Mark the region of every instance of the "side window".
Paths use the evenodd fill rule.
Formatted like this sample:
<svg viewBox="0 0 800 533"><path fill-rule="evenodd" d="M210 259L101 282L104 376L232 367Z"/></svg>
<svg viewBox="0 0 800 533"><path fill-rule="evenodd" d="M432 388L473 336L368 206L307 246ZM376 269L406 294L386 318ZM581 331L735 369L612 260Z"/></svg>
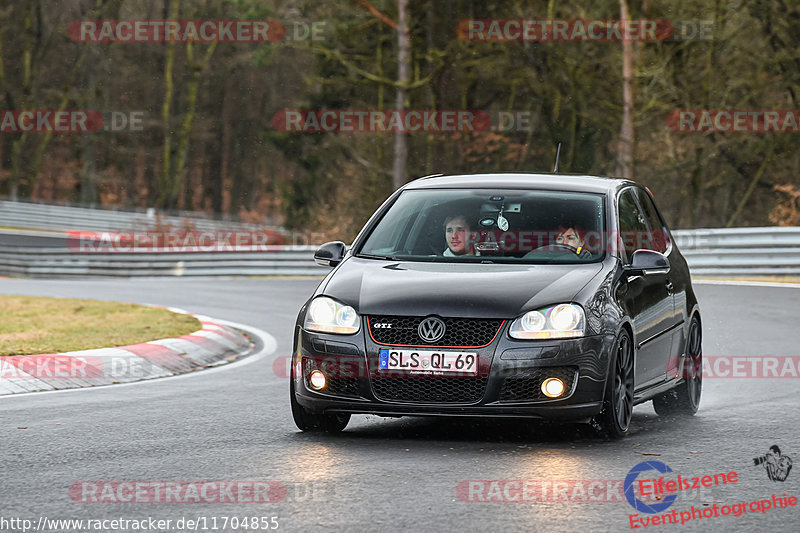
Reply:
<svg viewBox="0 0 800 533"><path fill-rule="evenodd" d="M626 256L626 262L630 262L634 251L638 249L648 248L648 227L644 216L634 198L632 189L627 189L619 195L618 206L618 211L620 235L621 244Z"/></svg>
<svg viewBox="0 0 800 533"><path fill-rule="evenodd" d="M642 189L636 189L637 197L646 221L650 231L650 240L648 248L663 253L665 253L669 245L669 238L650 196Z"/></svg>
<svg viewBox="0 0 800 533"><path fill-rule="evenodd" d="M409 209L404 210L393 210L388 213L385 218L391 221L390 223L385 222L381 224L375 229L370 237L371 245L371 253L388 254L393 254L398 252L400 247L411 239L410 234L415 224L419 217L419 212Z"/></svg>

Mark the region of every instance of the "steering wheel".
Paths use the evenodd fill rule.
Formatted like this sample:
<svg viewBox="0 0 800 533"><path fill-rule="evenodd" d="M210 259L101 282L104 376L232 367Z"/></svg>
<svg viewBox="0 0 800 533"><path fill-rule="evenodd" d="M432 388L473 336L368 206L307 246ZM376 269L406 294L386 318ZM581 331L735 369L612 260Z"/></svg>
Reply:
<svg viewBox="0 0 800 533"><path fill-rule="evenodd" d="M550 244L541 246L533 250L533 252L547 251L558 252L563 252L567 253L578 254L578 249L571 246L567 244L557 243L552 243Z"/></svg>
<svg viewBox="0 0 800 533"><path fill-rule="evenodd" d="M432 243L428 242L425 246L425 250L422 252L428 255L442 256L443 252L443 249L439 248L438 248Z"/></svg>

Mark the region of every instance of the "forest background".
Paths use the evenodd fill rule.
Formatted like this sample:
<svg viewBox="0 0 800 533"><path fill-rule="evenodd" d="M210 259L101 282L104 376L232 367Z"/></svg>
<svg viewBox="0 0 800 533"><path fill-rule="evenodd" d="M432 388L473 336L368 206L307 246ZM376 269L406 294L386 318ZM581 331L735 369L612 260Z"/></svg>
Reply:
<svg viewBox="0 0 800 533"><path fill-rule="evenodd" d="M0 105L3 110L97 110L120 130L89 133L0 131L0 197L94 205L205 212L350 240L376 207L402 182L433 173L552 170L556 143L562 142L561 172L632 176L652 190L672 228L781 225L800 225L800 132L687 132L668 127L676 110L800 110L800 4L792 0L579 1L377 0L1 0L0 7ZM674 21L677 33L664 41L491 42L471 41L458 32L460 21L476 19L618 19L627 18ZM317 133L282 131L273 119L287 110L481 110L493 118L487 131ZM81 42L70 35L70 23L87 20L273 20L285 27L287 36L275 42ZM515 125L498 122L516 116Z"/></svg>

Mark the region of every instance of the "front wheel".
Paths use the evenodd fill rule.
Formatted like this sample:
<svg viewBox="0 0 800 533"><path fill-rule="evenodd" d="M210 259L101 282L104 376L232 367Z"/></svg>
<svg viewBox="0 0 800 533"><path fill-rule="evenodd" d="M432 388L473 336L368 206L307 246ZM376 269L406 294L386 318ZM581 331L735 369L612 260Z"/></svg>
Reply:
<svg viewBox="0 0 800 533"><path fill-rule="evenodd" d="M695 414L698 410L702 389L702 335L699 319L693 318L690 325L682 368L684 375L684 382L664 394L653 399L653 408L659 416L679 415L690 416Z"/></svg>
<svg viewBox="0 0 800 533"><path fill-rule="evenodd" d="M342 431L348 425L350 418L350 414L318 414L312 413L307 410L298 403L295 397L294 382L294 378L290 378L290 399L292 414L295 423L298 428L303 431L318 431L332 433L337 433Z"/></svg>
<svg viewBox="0 0 800 533"><path fill-rule="evenodd" d="M604 435L610 438L620 438L625 436L628 432L632 416L634 384L633 357L633 345L629 333L625 330L620 332L615 342L609 373L606 382L606 388L602 411L595 419L596 424Z"/></svg>

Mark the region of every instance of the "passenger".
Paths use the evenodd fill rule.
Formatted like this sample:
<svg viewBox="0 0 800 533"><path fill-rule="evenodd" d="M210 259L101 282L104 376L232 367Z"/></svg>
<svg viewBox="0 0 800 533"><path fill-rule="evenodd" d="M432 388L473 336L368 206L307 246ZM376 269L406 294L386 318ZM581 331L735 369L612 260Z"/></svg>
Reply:
<svg viewBox="0 0 800 533"><path fill-rule="evenodd" d="M454 215L446 218L444 225L447 247L443 253L445 257L467 256L471 256L475 255L474 248L474 243L471 242L470 235L470 228L465 215Z"/></svg>

